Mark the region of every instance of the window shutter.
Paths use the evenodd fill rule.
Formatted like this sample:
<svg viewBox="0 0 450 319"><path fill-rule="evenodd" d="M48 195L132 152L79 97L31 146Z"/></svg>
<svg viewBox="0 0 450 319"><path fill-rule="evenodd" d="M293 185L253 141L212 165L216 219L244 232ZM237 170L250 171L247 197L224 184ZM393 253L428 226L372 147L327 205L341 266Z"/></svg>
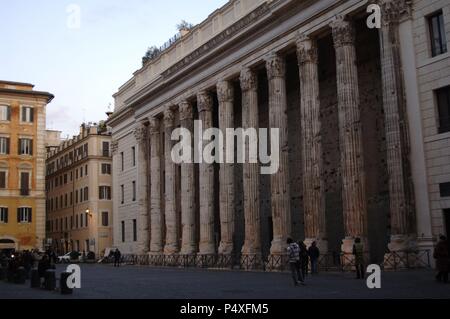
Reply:
<svg viewBox="0 0 450 319"><path fill-rule="evenodd" d="M4 222L7 223L8 223L8 208L5 208L5 218Z"/></svg>
<svg viewBox="0 0 450 319"><path fill-rule="evenodd" d="M9 156L10 152L10 138L6 138L6 154L8 154Z"/></svg>
<svg viewBox="0 0 450 319"><path fill-rule="evenodd" d="M30 122L34 122L34 109L32 108L28 109L30 110Z"/></svg>
<svg viewBox="0 0 450 319"><path fill-rule="evenodd" d="M31 224L32 220L32 208L29 208L29 220L28 220Z"/></svg>
<svg viewBox="0 0 450 319"><path fill-rule="evenodd" d="M30 140L30 155L33 155L33 140Z"/></svg>
<svg viewBox="0 0 450 319"><path fill-rule="evenodd" d="M6 172L1 171L0 174L0 189L6 188Z"/></svg>
<svg viewBox="0 0 450 319"><path fill-rule="evenodd" d="M11 107L9 106L5 107L7 108L7 121L10 121L11 119Z"/></svg>
<svg viewBox="0 0 450 319"><path fill-rule="evenodd" d="M17 208L17 223L20 223L20 208Z"/></svg>

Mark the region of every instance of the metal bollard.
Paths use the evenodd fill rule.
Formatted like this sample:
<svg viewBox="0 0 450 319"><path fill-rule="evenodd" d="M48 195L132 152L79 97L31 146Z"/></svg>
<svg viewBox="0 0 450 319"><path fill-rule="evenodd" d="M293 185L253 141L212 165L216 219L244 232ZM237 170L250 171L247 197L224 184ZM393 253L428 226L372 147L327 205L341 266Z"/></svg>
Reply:
<svg viewBox="0 0 450 319"><path fill-rule="evenodd" d="M67 280L71 273L66 272L62 272L60 278L60 288L61 294L65 295L69 295L73 293L73 289L69 288L67 285Z"/></svg>
<svg viewBox="0 0 450 319"><path fill-rule="evenodd" d="M32 269L31 272L31 288L40 288L41 284L41 282L38 271L37 269Z"/></svg>
<svg viewBox="0 0 450 319"><path fill-rule="evenodd" d="M55 270L51 269L48 269L45 274L45 285L44 285L46 290L52 291L56 289L56 277Z"/></svg>

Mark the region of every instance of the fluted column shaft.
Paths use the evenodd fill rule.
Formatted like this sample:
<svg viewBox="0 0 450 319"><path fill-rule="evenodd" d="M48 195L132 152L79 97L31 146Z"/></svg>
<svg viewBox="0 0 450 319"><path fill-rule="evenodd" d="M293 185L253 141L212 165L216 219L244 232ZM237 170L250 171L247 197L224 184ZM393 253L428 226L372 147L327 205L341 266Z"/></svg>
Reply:
<svg viewBox="0 0 450 319"><path fill-rule="evenodd" d="M260 209L259 196L259 163L250 163L250 161L246 161L243 165L243 180L244 202L245 234L244 244L242 250L242 255L261 255L261 249ZM247 68L241 71L240 81L242 93L242 125L244 130L251 129L259 130L258 105L258 80L256 74L251 70ZM245 140L245 154L249 154L250 145L257 145L258 140Z"/></svg>
<svg viewBox="0 0 450 319"><path fill-rule="evenodd" d="M214 165L203 162L199 166L199 182L200 222L200 232L199 255L205 255L216 253L214 225ZM199 118L202 123L203 129L205 130L213 127L213 120L212 113L213 101L211 95L206 92L200 92L197 97L198 101ZM203 149L210 141L203 140Z"/></svg>
<svg viewBox="0 0 450 319"><path fill-rule="evenodd" d="M166 236L164 251L166 255L174 254L179 252L178 235L177 210L176 209L176 165L171 156L171 154L173 143L171 139L172 132L174 128L174 123L175 115L173 110L169 108L164 112L165 142L165 149L164 147L165 155L165 214Z"/></svg>
<svg viewBox="0 0 450 319"><path fill-rule="evenodd" d="M163 249L162 226L161 193L161 157L160 124L160 120L153 116L150 120L149 131L150 129L150 154L151 186L151 199L150 203L151 207L151 230L150 253L153 254L161 254Z"/></svg>
<svg viewBox="0 0 450 319"><path fill-rule="evenodd" d="M284 58L273 52L266 60L266 67L268 76L269 88L269 120L270 130L279 129L280 145L280 154L279 169L277 173L271 175L271 200L273 227L273 239L270 251L272 255L279 255L285 253L286 239L291 233L291 220L289 196L288 147L288 128L286 87L285 78L286 68Z"/></svg>
<svg viewBox="0 0 450 319"><path fill-rule="evenodd" d="M326 239L326 230L325 211L323 203L324 190L321 178L322 156L320 110L318 66L318 55L316 43L310 39L305 37L300 37L297 42L297 52L299 65L300 83L300 95L302 152L302 170L304 215L306 244L309 245L315 240L319 246L322 253L326 253L327 248Z"/></svg>
<svg viewBox="0 0 450 319"><path fill-rule="evenodd" d="M149 250L149 220L148 197L148 159L147 161L148 153L148 130L147 126L140 122L134 132L137 143L137 165L138 187L137 191L138 209L138 250L140 254L146 254Z"/></svg>
<svg viewBox="0 0 450 319"><path fill-rule="evenodd" d="M382 81L383 89L383 99L385 122L385 128L389 182L391 226L391 242L389 246L390 250L399 250L407 248L407 237L413 232L414 218L412 200L412 186L409 179L410 174L409 165L409 142L407 122L405 118L406 109L404 95L404 88L401 72L399 32L399 21L404 5L404 1L381 0L383 22L379 33L380 37Z"/></svg>
<svg viewBox="0 0 450 319"><path fill-rule="evenodd" d="M193 158L191 158L191 162L181 164L181 208L182 214L181 218L182 228L182 241L181 254L188 255L196 253L197 249L196 236L195 202L195 182ZM189 130L192 135L194 133L193 110L191 103L184 101L179 104L180 121L181 127ZM193 140L191 135L190 145L193 145Z"/></svg>
<svg viewBox="0 0 450 319"><path fill-rule="evenodd" d="M235 214L235 196L234 173L234 163L227 163L227 144L233 142L226 139L222 146L223 155L225 160L220 165L219 183L220 199L219 203L221 230L221 239L219 247L219 254L231 255L234 251ZM217 92L219 104L219 128L225 137L227 128L234 128L234 91L233 84L228 81L220 81L217 86ZM234 155L234 148L232 151Z"/></svg>
<svg viewBox="0 0 450 319"><path fill-rule="evenodd" d="M356 53L354 43L354 29L350 22L344 21L343 17L337 17L331 24L336 54L337 73L337 85L341 165L343 188L342 193L343 201L344 229L346 237L342 248L345 253L352 253L353 239L356 237L367 238L367 214L365 190L365 182L362 139L362 131L360 115L360 101L356 60Z"/></svg>

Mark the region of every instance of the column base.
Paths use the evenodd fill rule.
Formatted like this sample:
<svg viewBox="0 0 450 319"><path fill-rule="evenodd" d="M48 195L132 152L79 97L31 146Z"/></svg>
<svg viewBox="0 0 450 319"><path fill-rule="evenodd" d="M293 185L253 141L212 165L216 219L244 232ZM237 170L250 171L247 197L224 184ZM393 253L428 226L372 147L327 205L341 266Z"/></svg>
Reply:
<svg viewBox="0 0 450 319"><path fill-rule="evenodd" d="M166 245L164 248L164 255L171 255L178 254L179 252L179 248L175 245Z"/></svg>
<svg viewBox="0 0 450 319"><path fill-rule="evenodd" d="M414 268L419 263L416 259L417 255L417 248L415 236L403 234L398 235L392 235L390 239L390 243L388 245L389 252L385 254L384 259L384 269L397 269Z"/></svg>
<svg viewBox="0 0 450 319"><path fill-rule="evenodd" d="M180 253L182 255L195 255L197 251L197 247L194 245L186 245L181 248Z"/></svg>
<svg viewBox="0 0 450 319"><path fill-rule="evenodd" d="M278 238L272 240L270 251L270 255L279 256L277 255L282 255L287 253L287 246L286 239Z"/></svg>
<svg viewBox="0 0 450 319"><path fill-rule="evenodd" d="M230 255L233 253L234 249L234 244L232 243L225 242L221 242L218 249L218 253L221 255Z"/></svg>

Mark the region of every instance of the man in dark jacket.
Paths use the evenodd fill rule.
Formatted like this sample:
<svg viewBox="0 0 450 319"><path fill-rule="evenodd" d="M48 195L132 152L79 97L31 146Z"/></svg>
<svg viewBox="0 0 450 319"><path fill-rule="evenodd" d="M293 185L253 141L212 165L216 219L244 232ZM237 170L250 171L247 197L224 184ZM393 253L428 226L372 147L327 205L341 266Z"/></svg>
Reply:
<svg viewBox="0 0 450 319"><path fill-rule="evenodd" d="M301 241L298 243L300 248L300 259L301 271L304 279L305 279L308 273L308 267L309 261L308 250L304 242L302 241Z"/></svg>
<svg viewBox="0 0 450 319"><path fill-rule="evenodd" d="M441 236L439 241L435 248L433 257L436 259L436 266L438 273L436 277L436 281L446 283L448 282L449 262L450 264L449 248L446 236Z"/></svg>
<svg viewBox="0 0 450 319"><path fill-rule="evenodd" d="M114 253L114 267L120 267L121 254L119 250L120 249L116 249L116 251Z"/></svg>
<svg viewBox="0 0 450 319"><path fill-rule="evenodd" d="M318 274L318 262L320 255L320 251L317 246L317 242L313 242L311 246L308 250L308 254L311 262L311 273L314 274Z"/></svg>
<svg viewBox="0 0 450 319"><path fill-rule="evenodd" d="M353 248L353 253L355 260L355 264L357 275L357 279L365 279L364 262L364 247L362 243L360 238L356 238L355 241Z"/></svg>

